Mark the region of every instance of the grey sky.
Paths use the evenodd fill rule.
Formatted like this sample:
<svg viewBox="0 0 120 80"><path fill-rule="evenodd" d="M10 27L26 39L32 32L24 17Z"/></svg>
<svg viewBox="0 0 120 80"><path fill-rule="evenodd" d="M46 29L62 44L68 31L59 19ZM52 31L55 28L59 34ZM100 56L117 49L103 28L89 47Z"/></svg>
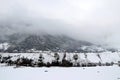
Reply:
<svg viewBox="0 0 120 80"><path fill-rule="evenodd" d="M47 32L53 34L65 34L73 37L79 39L90 41L97 43L103 44L107 44L111 46L120 48L120 4L120 0L0 0L0 29L1 27L0 32L2 36L4 34L4 30L7 30L6 34L8 34L16 32L16 31L21 32Z"/></svg>

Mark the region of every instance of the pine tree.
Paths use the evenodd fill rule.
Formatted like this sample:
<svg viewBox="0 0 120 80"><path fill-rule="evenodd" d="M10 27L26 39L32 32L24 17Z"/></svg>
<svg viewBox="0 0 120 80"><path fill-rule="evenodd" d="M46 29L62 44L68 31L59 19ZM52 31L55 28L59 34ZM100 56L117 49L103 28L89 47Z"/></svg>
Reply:
<svg viewBox="0 0 120 80"><path fill-rule="evenodd" d="M38 65L39 67L44 66L44 63L43 62L44 58L42 54L40 54L39 57L38 61Z"/></svg>
<svg viewBox="0 0 120 80"><path fill-rule="evenodd" d="M54 56L56 62L58 62L60 58L60 57L58 53L55 53Z"/></svg>
<svg viewBox="0 0 120 80"><path fill-rule="evenodd" d="M73 65L70 61L66 60L66 56L67 58L66 54L66 52L63 56L62 62L61 66L66 67L72 67Z"/></svg>
<svg viewBox="0 0 120 80"><path fill-rule="evenodd" d="M76 53L74 56L73 54L73 60L74 58L75 62L74 66L79 66L78 62L77 64L78 56Z"/></svg>

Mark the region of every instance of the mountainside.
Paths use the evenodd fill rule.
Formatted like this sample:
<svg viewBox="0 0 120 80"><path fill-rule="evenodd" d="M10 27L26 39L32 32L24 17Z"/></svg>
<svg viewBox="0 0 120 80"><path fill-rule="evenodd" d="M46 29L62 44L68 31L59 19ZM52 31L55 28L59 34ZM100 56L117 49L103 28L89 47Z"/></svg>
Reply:
<svg viewBox="0 0 120 80"><path fill-rule="evenodd" d="M6 42L10 45L9 46L7 49L4 50L7 52L25 52L29 51L29 52L31 51L32 52L36 50L46 51L61 52L65 52L63 51L70 52L101 52L105 51L105 49L101 47L86 41L82 41L78 40L80 41L74 39L67 36L61 35L51 35L47 34L41 35L35 35L31 34L33 35L28 34L30 35L26 34L12 34L14 35L7 36ZM3 43L3 47L5 47L4 45Z"/></svg>

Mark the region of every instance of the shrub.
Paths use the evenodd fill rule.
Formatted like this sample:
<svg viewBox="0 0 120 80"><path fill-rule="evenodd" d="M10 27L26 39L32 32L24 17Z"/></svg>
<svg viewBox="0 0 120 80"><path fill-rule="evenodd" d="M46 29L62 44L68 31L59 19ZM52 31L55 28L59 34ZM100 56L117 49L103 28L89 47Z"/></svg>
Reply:
<svg viewBox="0 0 120 80"><path fill-rule="evenodd" d="M106 61L106 66L111 66L111 64L107 62Z"/></svg>
<svg viewBox="0 0 120 80"><path fill-rule="evenodd" d="M12 60L8 60L7 65L10 66L14 64L14 62Z"/></svg>
<svg viewBox="0 0 120 80"><path fill-rule="evenodd" d="M96 66L98 65L95 63L89 63L88 62L87 67L91 67Z"/></svg>
<svg viewBox="0 0 120 80"><path fill-rule="evenodd" d="M47 61L46 67L50 67L52 65L48 62Z"/></svg>
<svg viewBox="0 0 120 80"><path fill-rule="evenodd" d="M81 64L82 67L86 67L87 65L84 63Z"/></svg>
<svg viewBox="0 0 120 80"><path fill-rule="evenodd" d="M73 63L65 59L63 59L62 62L61 66L66 67L72 67L73 65Z"/></svg>
<svg viewBox="0 0 120 80"><path fill-rule="evenodd" d="M111 66L115 65L114 64L114 62L111 62Z"/></svg>
<svg viewBox="0 0 120 80"><path fill-rule="evenodd" d="M60 66L61 65L60 62L56 61L52 61L51 66Z"/></svg>
<svg viewBox="0 0 120 80"><path fill-rule="evenodd" d="M19 66L32 66L32 61L34 60L26 58L22 57L23 58L18 58L16 62L16 65Z"/></svg>
<svg viewBox="0 0 120 80"><path fill-rule="evenodd" d="M11 60L11 56L6 56L8 57L2 57L1 59L1 63L7 63L10 58Z"/></svg>

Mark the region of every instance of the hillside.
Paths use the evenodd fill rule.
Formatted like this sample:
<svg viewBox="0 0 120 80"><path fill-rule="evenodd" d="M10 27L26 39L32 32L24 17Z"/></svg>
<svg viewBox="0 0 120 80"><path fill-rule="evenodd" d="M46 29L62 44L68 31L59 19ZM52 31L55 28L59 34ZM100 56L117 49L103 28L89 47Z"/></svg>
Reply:
<svg viewBox="0 0 120 80"><path fill-rule="evenodd" d="M114 51L114 52L117 50L113 49L108 49L101 46L96 45L92 43L85 41L77 40L67 36L63 35L54 35L44 34L40 35L30 34L11 34L13 35L6 36L6 39L1 41L4 41L0 43L1 45L1 51L13 53L11 52L27 52L42 51L46 51L61 52L86 52L84 53L92 52L96 53L97 52ZM7 44L9 45L4 45Z"/></svg>

